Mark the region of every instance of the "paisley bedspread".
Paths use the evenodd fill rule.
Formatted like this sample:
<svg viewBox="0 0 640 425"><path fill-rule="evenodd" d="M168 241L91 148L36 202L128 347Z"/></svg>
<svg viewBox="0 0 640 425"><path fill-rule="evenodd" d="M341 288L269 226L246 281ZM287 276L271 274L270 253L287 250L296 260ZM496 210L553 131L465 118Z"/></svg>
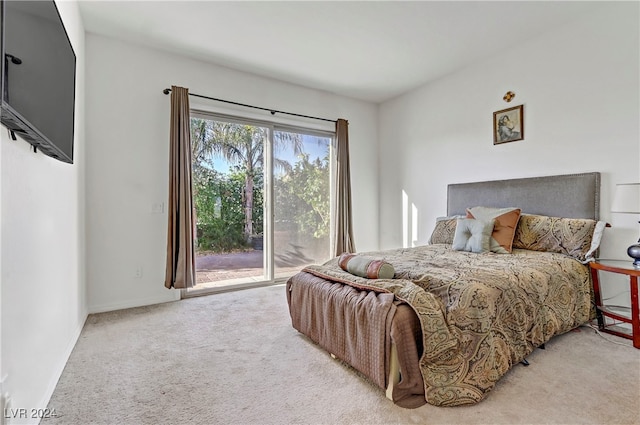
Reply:
<svg viewBox="0 0 640 425"><path fill-rule="evenodd" d="M448 244L432 245L362 254L382 258L393 265L396 273L393 279L370 280L358 277L342 270L335 259L318 266L308 266L304 271L329 280L341 282L362 289L392 293L413 308L421 322L424 351L420 361L427 404L449 406L475 403L483 399L505 373L539 346L555 335L566 332L586 322L592 317L591 286L588 266L562 254L515 249L511 255L490 253L477 254L452 250Z"/></svg>

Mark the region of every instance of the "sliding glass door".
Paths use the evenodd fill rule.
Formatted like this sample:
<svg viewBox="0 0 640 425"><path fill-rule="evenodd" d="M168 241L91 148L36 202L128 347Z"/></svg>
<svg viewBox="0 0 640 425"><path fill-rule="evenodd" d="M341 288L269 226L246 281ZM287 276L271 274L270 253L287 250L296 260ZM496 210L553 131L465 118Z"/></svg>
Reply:
<svg viewBox="0 0 640 425"><path fill-rule="evenodd" d="M275 270L276 277L287 276L307 265L326 261L329 257L330 249L330 224L331 180L330 176L331 138L325 135L305 133L298 131L276 129L274 136L273 235Z"/></svg>
<svg viewBox="0 0 640 425"><path fill-rule="evenodd" d="M240 286L265 284L289 276L309 264L323 262L329 258L331 180L330 175L332 134L228 117L192 112L191 127L193 151L193 192L195 208L196 260L196 286L188 292L198 292Z"/></svg>

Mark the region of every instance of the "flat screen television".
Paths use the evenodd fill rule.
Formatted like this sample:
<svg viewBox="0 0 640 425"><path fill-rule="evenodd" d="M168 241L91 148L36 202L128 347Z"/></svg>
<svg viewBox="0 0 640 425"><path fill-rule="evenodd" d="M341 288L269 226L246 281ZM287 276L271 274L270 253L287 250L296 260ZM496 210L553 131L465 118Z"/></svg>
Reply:
<svg viewBox="0 0 640 425"><path fill-rule="evenodd" d="M10 131L33 145L34 150L38 151L64 162L73 163L76 57L65 28L54 1L24 1L0 0L0 38L2 91L1 122Z"/></svg>

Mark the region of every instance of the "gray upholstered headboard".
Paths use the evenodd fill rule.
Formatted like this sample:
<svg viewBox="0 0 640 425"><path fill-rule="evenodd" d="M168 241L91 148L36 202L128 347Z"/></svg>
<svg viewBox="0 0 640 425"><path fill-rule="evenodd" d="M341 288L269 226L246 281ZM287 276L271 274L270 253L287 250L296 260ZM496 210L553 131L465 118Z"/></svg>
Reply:
<svg viewBox="0 0 640 425"><path fill-rule="evenodd" d="M496 207L518 207L524 213L571 218L582 218L599 219L600 185L600 172L595 172L587 173L550 176L469 183L453 184L448 185L447 215L464 215L466 208L477 206Z"/></svg>

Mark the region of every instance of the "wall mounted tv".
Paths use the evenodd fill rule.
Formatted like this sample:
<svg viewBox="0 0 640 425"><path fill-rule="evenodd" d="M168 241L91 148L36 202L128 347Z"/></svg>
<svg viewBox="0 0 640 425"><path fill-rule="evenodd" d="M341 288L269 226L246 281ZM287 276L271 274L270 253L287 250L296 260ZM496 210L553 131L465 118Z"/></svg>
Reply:
<svg viewBox="0 0 640 425"><path fill-rule="evenodd" d="M1 123L11 132L32 144L34 151L38 151L64 162L73 163L74 117L76 57L56 5L54 1L24 1L0 0L0 50L3 58L1 71L2 85Z"/></svg>

